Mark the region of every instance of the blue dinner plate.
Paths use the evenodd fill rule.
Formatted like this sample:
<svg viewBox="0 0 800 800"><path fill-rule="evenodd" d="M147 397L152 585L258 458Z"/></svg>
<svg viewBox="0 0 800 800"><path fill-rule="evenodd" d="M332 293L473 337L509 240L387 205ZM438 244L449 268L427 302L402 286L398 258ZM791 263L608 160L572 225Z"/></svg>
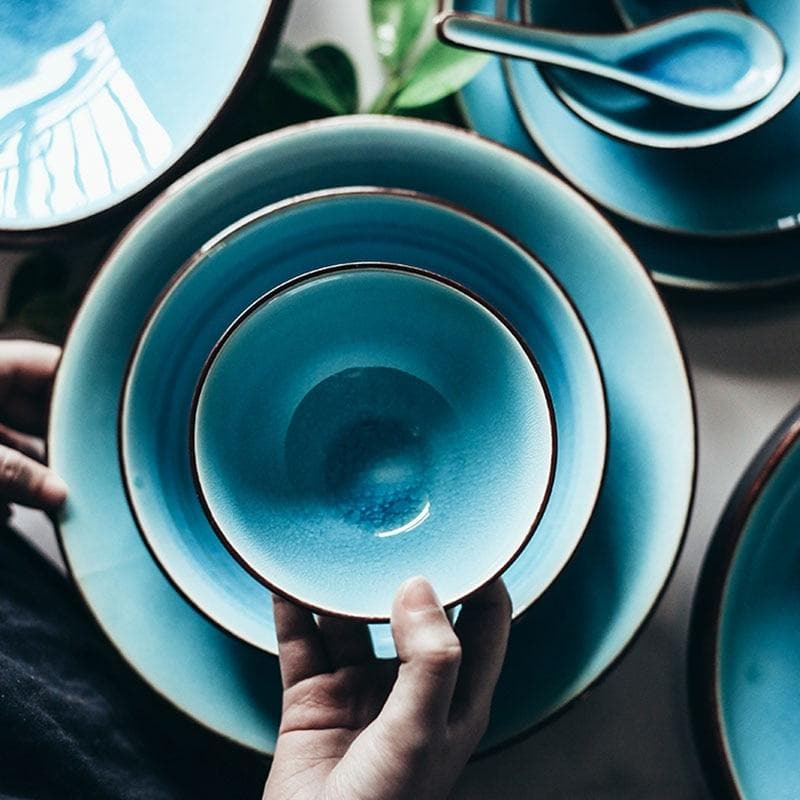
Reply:
<svg viewBox="0 0 800 800"><path fill-rule="evenodd" d="M576 303L591 333L606 384L610 425L607 472L595 511L581 546L554 585L523 615L512 631L507 662L496 693L491 725L481 745L484 750L508 741L541 723L586 691L620 657L651 612L670 575L682 543L694 489L696 456L694 406L683 356L671 322L646 271L618 235L589 203L551 174L509 150L449 126L380 117L331 119L287 129L243 144L213 159L178 182L133 224L107 258L72 326L55 382L48 435L49 460L71 488L59 523L60 538L66 561L90 609L119 651L151 686L204 725L247 746L269 753L275 746L281 690L276 659L223 633L181 598L147 552L128 507L118 464L117 412L126 366L139 328L151 305L182 263L219 230L268 203L303 192L340 185L400 186L443 197L487 218L538 253Z"/></svg>
<svg viewBox="0 0 800 800"><path fill-rule="evenodd" d="M800 229L784 231L779 235L726 239L680 235L650 228L612 214L611 221L634 248L659 282L669 286L694 290L737 291L777 287L800 282L800 260L796 257L800 246ZM548 160L528 134L514 107L505 78L501 58L492 57L482 71L461 93L462 104L469 123L477 132L515 150L537 163L548 164ZM494 10L494 0L458 0L458 10L489 14ZM785 225L796 227L800 222L790 220Z"/></svg>
<svg viewBox="0 0 800 800"><path fill-rule="evenodd" d="M578 117L560 101L534 64L524 60L506 61L511 92L524 123L537 144L559 171L590 197L621 216L658 229L701 236L732 237L770 233L781 236L784 228L797 227L800 207L800 139L795 135L800 123L800 99L793 99L778 115L760 127L733 140L703 148L674 150L645 147L612 138ZM786 77L800 69L800 28L800 0L750 0L749 9L776 31L786 50ZM796 97L799 82L793 78L762 103L780 99L781 94ZM492 0L467 0L466 8L494 14L495 9ZM519 20L519 10L514 0L509 0L508 17ZM535 0L539 6L558 4L559 0Z"/></svg>
<svg viewBox="0 0 800 800"><path fill-rule="evenodd" d="M800 705L797 692L800 685L800 559L800 408L796 408L763 446L733 492L709 547L695 596L690 639L689 680L697 745L710 781L720 796L751 800L788 800L800 797L800 771L798 767L798 743L800 739Z"/></svg>
<svg viewBox="0 0 800 800"><path fill-rule="evenodd" d="M233 14L224 4L133 0L71 0L67 2L30 2L26 0L2 0L0 10L0 234L23 236L53 231L105 212L144 190L192 151L203 133L219 115L250 65L263 61L264 48L276 41L288 3L284 0L238 0Z"/></svg>
<svg viewBox="0 0 800 800"><path fill-rule="evenodd" d="M273 653L278 652L271 611L263 610L264 590L224 550L197 501L187 444L192 398L207 355L233 319L261 295L306 270L363 258L406 263L446 274L498 306L535 351L553 401L559 445L553 490L535 536L504 576L518 617L551 583L575 550L593 511L604 470L607 445L607 411L599 365L580 317L550 274L522 247L490 224L451 204L417 193L354 187L313 193L280 202L255 213L215 237L187 262L154 305L133 350L120 408L120 453L123 476L135 519L156 560L188 600L224 629L252 645ZM241 258L226 244L239 230L258 225L257 256ZM387 625L371 626L378 653L393 653ZM196 309L187 319L186 307Z"/></svg>

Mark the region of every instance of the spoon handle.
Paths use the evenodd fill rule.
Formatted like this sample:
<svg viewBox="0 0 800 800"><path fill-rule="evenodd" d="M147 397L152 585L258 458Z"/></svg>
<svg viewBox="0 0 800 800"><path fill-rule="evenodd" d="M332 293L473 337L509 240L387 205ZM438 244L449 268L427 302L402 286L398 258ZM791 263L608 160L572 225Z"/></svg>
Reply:
<svg viewBox="0 0 800 800"><path fill-rule="evenodd" d="M604 42L598 40L598 36L588 36L492 19L481 15L446 12L439 15L435 21L440 40L452 45L473 49L587 71L590 66L602 69L605 65L598 59L605 55Z"/></svg>

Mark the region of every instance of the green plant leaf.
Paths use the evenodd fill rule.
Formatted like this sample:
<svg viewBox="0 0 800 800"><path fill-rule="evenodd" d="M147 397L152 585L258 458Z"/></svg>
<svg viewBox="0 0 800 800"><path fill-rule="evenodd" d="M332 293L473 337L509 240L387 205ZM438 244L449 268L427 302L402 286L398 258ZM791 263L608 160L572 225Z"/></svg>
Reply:
<svg viewBox="0 0 800 800"><path fill-rule="evenodd" d="M389 107L389 111L407 108L415 108L429 105L459 90L474 77L487 62L488 55L460 49L434 41L425 51L411 69L404 81L403 87L394 98Z"/></svg>
<svg viewBox="0 0 800 800"><path fill-rule="evenodd" d="M378 55L393 75L397 75L414 49L414 45L424 25L432 11L435 0L370 0L370 12Z"/></svg>
<svg viewBox="0 0 800 800"><path fill-rule="evenodd" d="M295 93L336 114L354 113L358 106L358 91L355 69L348 55L335 45L328 44L320 45L302 53L283 43L274 56L272 64L272 75L294 91Z"/></svg>

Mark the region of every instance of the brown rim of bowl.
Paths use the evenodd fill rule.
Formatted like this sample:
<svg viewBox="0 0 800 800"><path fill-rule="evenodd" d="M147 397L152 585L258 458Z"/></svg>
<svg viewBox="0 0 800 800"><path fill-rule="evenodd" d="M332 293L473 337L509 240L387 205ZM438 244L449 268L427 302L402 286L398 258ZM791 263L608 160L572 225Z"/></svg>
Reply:
<svg viewBox="0 0 800 800"><path fill-rule="evenodd" d="M721 701L718 680L719 641L721 617L729 577L752 512L775 471L800 438L800 405L797 405L781 422L752 459L732 491L716 527L704 559L692 606L687 663L687 680L694 741L709 786L715 797L744 800L744 795L737 784L723 729Z"/></svg>
<svg viewBox="0 0 800 800"><path fill-rule="evenodd" d="M474 753L471 760L477 760L514 745L561 716L602 684L636 643L658 607L674 574L686 541L689 523L696 498L698 450L697 410L696 395L683 341L672 323L657 285L631 247L591 201L549 170L503 144L490 140L474 131L459 128L446 123L407 118L393 121L396 128L425 128L470 141L477 141L488 149L496 149L505 157L518 160L521 168L531 169L546 180L567 188L590 216L598 217L620 251L629 255L631 268L640 273L651 290L655 306L667 324L677 349L687 383L693 424L692 438L693 456L689 496L676 550L664 581L628 641L583 689L553 712L502 742ZM185 187L195 182L222 163L265 142L284 138L312 128L332 128L350 125L356 122L380 129L386 121L375 115L353 115L306 122L265 134L235 146L193 169L141 210L120 235L95 274L80 307L71 320L65 343L65 349L78 322L83 308L102 274L128 238L157 209ZM53 514L52 519L60 550L66 567L83 602L116 651L130 664L123 651L96 615L71 567L57 516ZM191 711L178 706L162 691L144 676L139 676L162 698L204 727L247 750L261 752L214 729L192 715ZM49 453L52 415L48 413L47 435L45 439L45 452ZM63 357L62 351L49 399L51 406Z"/></svg>
<svg viewBox="0 0 800 800"><path fill-rule="evenodd" d="M525 116L520 107L518 92L509 77L508 59L501 56L494 56L500 59L502 64L511 107L520 120L527 134L546 159L548 163L563 181L591 201L593 205L600 206L605 210L640 226L664 233L678 235L701 240L729 242L739 240L784 236L797 231L797 227L782 229L776 226L757 230L735 231L726 233L710 231L694 231L661 225L637 217L610 205L578 185L572 176L564 173L557 161L553 159L551 150L542 144L540 137L534 135L525 120ZM496 18L507 21L505 0L496 0ZM440 5L445 0L439 0ZM589 124L580 118L587 125Z"/></svg>
<svg viewBox="0 0 800 800"><path fill-rule="evenodd" d="M674 145L658 144L641 140L630 139L609 128L604 128L588 116L584 116L578 108L585 103L572 97L571 93L560 86L551 69L539 69L539 73L548 85L551 91L573 115L600 133L624 144L647 149L680 150L700 150L727 142L746 134L765 124L783 111L792 102L793 98L788 99L784 105L762 120L744 128L734 134L720 139L707 134L706 140L693 144ZM612 5L624 26L624 30L645 28L675 17L685 15L687 11L720 10L720 6L705 5L685 11L668 14L641 25L633 25L624 9L622 0L611 0ZM531 18L530 10L531 4L526 0L519 0L520 18L524 24L536 24ZM731 0L738 10L745 11L743 4L738 0ZM681 107L661 98L660 103ZM597 112L597 116L607 116L602 112ZM742 234L747 236L760 234Z"/></svg>
<svg viewBox="0 0 800 800"><path fill-rule="evenodd" d="M239 632L234 632L210 615L179 584L152 544L136 509L124 461L126 449L123 434L124 408L127 400L129 379L149 326L165 299L212 247L241 228L272 214L290 210L300 205L328 198L381 196L409 198L453 211L488 229L492 234L505 239L520 250L524 256L537 264L542 273L549 279L574 315L589 347L595 369L599 379L603 405L603 417L605 441L602 466L590 510L586 517L580 536L547 587L518 610L512 620L512 625L525 617L532 606L545 595L576 556L585 533L588 529L605 480L608 460L608 443L610 439L609 403L606 383L595 345L582 314L559 280L533 251L490 221L448 200L412 190L369 186L349 186L317 190L281 200L250 213L225 228L206 242L179 267L159 293L145 316L136 336L125 368L117 415L117 442L119 463L126 500L136 527L149 553L163 574L185 601L210 622L231 637L272 655L277 655Z"/></svg>
<svg viewBox="0 0 800 800"><path fill-rule="evenodd" d="M280 37L292 0L267 0L264 10L263 21L250 48L250 52L228 92L188 146L163 170L153 175L152 179L133 193L85 217L59 224L26 229L0 228L0 251L30 248L57 242L71 236L101 237L120 224L126 215L138 212L179 177L198 164L207 153L203 152L231 112L235 110L255 80L256 67L271 57Z"/></svg>
<svg viewBox="0 0 800 800"><path fill-rule="evenodd" d="M210 506L200 478L194 440L200 396L209 373L226 344L241 326L257 312L292 289L328 276L362 271L376 271L406 274L445 286L471 300L485 310L511 334L533 368L544 395L549 427L551 454L549 459L547 480L542 500L532 522L511 553L490 576L454 599L444 604L445 608L452 608L483 589L500 576L516 559L531 540L548 505L554 481L558 440L553 402L545 377L535 356L514 326L496 309L481 296L454 280L427 269L391 262L364 261L338 264L315 269L289 279L257 298L234 319L213 346L198 377L190 409L188 447L196 494L209 522L220 540L237 562L259 582L274 593L321 615L372 623L388 623L391 617L376 615L358 615L313 604L277 585L245 559L229 538ZM211 253L219 247L230 246L230 239L226 236L218 239L206 253ZM246 225L237 229L232 235L248 231L250 226Z"/></svg>

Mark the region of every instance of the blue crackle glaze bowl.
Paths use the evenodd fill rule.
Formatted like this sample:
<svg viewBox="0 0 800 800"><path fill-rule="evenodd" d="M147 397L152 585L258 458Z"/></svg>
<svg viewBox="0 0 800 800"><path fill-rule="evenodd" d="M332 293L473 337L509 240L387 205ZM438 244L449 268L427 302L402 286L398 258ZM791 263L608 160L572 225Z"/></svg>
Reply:
<svg viewBox="0 0 800 800"><path fill-rule="evenodd" d="M394 595L403 581L419 573L429 578L446 606L455 604L502 572L521 550L537 525L551 488L557 447L551 402L537 365L524 343L486 303L449 280L405 266L369 263L331 267L296 279L257 300L228 329L209 356L198 385L191 421L191 453L200 497L214 527L234 556L265 585L322 613L388 622ZM243 234L219 246L241 248L241 260L258 254L258 237Z"/></svg>
<svg viewBox="0 0 800 800"><path fill-rule="evenodd" d="M187 440L194 391L207 356L233 320L257 298L310 269L362 259L409 264L431 270L471 289L501 311L535 352L553 402L559 444L553 490L535 535L504 575L517 618L554 582L578 547L597 499L605 467L607 436L606 398L597 358L580 316L551 275L530 253L489 223L452 204L418 192L351 187L308 193L257 211L207 242L176 274L152 306L130 358L121 399L119 431L121 470L131 513L157 564L193 606L233 636L269 652L277 652L274 625L264 587L227 553L198 501ZM387 625L372 626L377 651L384 655L393 652ZM226 247L238 237L246 239L242 246Z"/></svg>

